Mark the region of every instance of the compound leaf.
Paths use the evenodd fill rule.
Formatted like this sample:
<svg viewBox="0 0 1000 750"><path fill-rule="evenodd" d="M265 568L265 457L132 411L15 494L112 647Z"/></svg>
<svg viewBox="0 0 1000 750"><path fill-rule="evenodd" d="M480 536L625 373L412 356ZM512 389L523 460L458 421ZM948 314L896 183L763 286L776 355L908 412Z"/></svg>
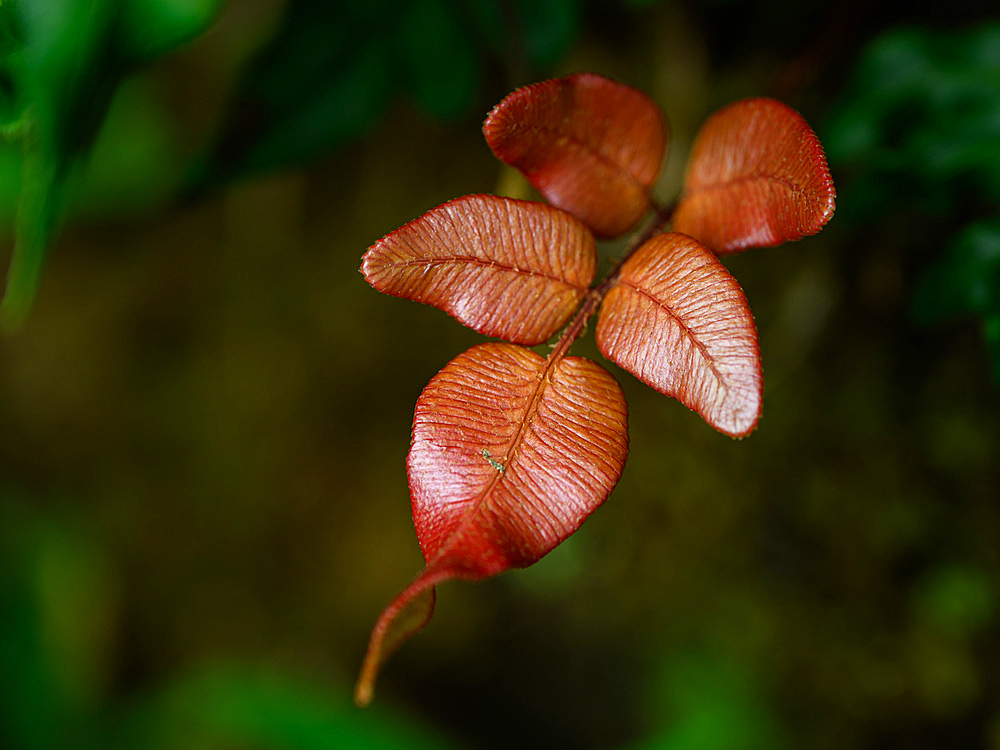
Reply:
<svg viewBox="0 0 1000 750"><path fill-rule="evenodd" d="M448 364L425 388L417 402L407 465L414 524L427 566L381 615L372 634L355 697L362 706L371 699L376 672L391 649L426 623L433 610L433 586L448 579L478 580L513 568L530 566L578 529L585 519L607 498L620 477L627 453L627 418L624 397L615 379L597 363L578 357L546 359L523 347L502 343L488 343L471 348Z"/></svg>
<svg viewBox="0 0 1000 750"><path fill-rule="evenodd" d="M696 138L686 173L684 191L673 219L673 228L694 237L716 253L733 253L752 247L776 245L818 232L833 215L835 195L834 187L820 141L801 115L783 103L768 98L755 98L740 101L723 108L708 119Z"/></svg>
<svg viewBox="0 0 1000 750"><path fill-rule="evenodd" d="M757 330L743 291L719 260L692 238L675 232L654 237L640 248L623 266L617 283L605 297L596 328L597 345L606 356L661 393L675 398L700 414L714 428L735 438L747 435L755 428L760 416L763 384Z"/></svg>
<svg viewBox="0 0 1000 750"><path fill-rule="evenodd" d="M600 237L612 237L627 231L650 207L648 192L658 175L666 152L667 125L658 107L645 93L595 74L578 74L525 86L511 93L492 110L484 125L484 136L498 158L521 171L551 203L575 214Z"/></svg>
<svg viewBox="0 0 1000 750"><path fill-rule="evenodd" d="M597 261L594 239L585 226L571 215L541 203L479 194L454 199L428 212L375 243L364 256L361 271L372 286L385 293L437 306L477 332L532 346L549 339L576 309L595 274Z"/></svg>

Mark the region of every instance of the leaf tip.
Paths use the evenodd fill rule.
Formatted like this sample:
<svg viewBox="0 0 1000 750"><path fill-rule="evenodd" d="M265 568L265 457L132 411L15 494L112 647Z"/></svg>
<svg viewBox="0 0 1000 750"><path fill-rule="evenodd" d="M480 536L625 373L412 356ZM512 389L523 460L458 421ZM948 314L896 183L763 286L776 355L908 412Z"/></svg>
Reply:
<svg viewBox="0 0 1000 750"><path fill-rule="evenodd" d="M757 430L762 413L762 398L758 396L755 407L752 411L748 409L745 414L734 414L734 423L730 426L725 426L718 424L711 424L720 432L735 440L742 440L748 437Z"/></svg>
<svg viewBox="0 0 1000 750"><path fill-rule="evenodd" d="M377 657L369 650L365 657L359 677L355 686L353 698L355 705L359 708L365 708L372 702L374 695L374 687L378 671L379 661Z"/></svg>
<svg viewBox="0 0 1000 750"><path fill-rule="evenodd" d="M373 628L354 692L354 703L361 708L369 705L374 695L374 688L380 667L395 649L426 625L433 614L435 603L435 583L451 576L450 572L425 567L423 572L383 611Z"/></svg>
<svg viewBox="0 0 1000 750"><path fill-rule="evenodd" d="M603 354L664 395L677 399L718 431L733 438L748 436L755 428L761 412L763 382L757 329L746 297L735 278L709 249L690 236L674 232L658 235L641 246L622 268L618 284L605 296L597 326L597 345Z"/></svg>

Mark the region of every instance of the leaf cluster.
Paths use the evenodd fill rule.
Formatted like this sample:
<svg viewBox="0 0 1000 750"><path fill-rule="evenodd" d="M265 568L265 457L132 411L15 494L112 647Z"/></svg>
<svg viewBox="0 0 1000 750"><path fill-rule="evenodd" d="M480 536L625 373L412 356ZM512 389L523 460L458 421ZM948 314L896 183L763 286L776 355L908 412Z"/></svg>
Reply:
<svg viewBox="0 0 1000 750"><path fill-rule="evenodd" d="M595 74L578 74L517 89L492 110L482 129L496 157L520 170L550 204L484 195L466 195L431 210L375 243L363 257L362 273L380 291L438 307L477 332L507 340L476 345L450 362L429 382L417 401L407 467L414 524L427 567L384 611L374 627L355 697L360 705L370 701L378 668L388 654L432 617L436 584L454 578L477 580L535 562L572 534L605 501L621 476L628 450L627 409L623 393L612 375L599 364L567 353L596 313L596 341L604 355L658 391L681 401L723 434L740 438L755 430L761 411L763 383L757 330L743 291L716 255L787 242L819 231L834 213L834 188L819 141L799 113L772 99L748 99L727 106L708 119L696 138L680 198L662 207L651 194L666 153L669 129L657 105L642 92ZM596 284L595 237L619 237L649 213L650 219L633 237L622 260ZM546 358L526 347L548 341L562 330Z"/></svg>

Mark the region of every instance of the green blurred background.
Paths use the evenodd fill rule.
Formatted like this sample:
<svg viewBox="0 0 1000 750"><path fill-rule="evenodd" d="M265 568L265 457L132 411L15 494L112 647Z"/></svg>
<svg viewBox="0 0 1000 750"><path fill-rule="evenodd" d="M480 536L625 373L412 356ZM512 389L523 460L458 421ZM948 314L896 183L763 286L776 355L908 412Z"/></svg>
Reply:
<svg viewBox="0 0 1000 750"><path fill-rule="evenodd" d="M995 2L802 4L793 0L368 0L4 0L0 5L0 219L4 266L14 257L0 343L0 746L7 748L628 748L686 750L773 748L1000 748L1000 10ZM838 190L838 213L820 236L726 261L745 288L759 325L766 381L763 420L754 436L735 443L611 365L629 400L632 451L619 488L581 531L534 567L482 583L443 585L434 622L388 662L371 709L354 709L349 695L374 618L422 565L409 515L404 463L414 402L429 377L479 337L433 309L374 293L357 272L361 254L376 239L450 197L489 190L525 195L524 185L494 161L478 130L487 111L515 86L581 69L603 73L648 91L668 114L675 137L657 195L674 197L693 133L712 110L740 96L776 95L802 111L825 143ZM600 359L590 338L575 351Z"/></svg>

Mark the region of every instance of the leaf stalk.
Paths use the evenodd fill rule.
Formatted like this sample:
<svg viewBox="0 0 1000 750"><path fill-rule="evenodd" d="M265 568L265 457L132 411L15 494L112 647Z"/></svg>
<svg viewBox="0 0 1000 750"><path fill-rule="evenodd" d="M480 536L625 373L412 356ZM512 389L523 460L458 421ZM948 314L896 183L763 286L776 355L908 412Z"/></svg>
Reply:
<svg viewBox="0 0 1000 750"><path fill-rule="evenodd" d="M677 200L663 207L650 198L654 213L650 216L641 232L634 234L630 239L625 252L600 282L591 288L580 304L570 323L566 327L548 357L550 367L565 356L572 345L585 329L587 323L599 307L606 294L617 284L622 267L637 250L654 236L660 232L673 216Z"/></svg>

